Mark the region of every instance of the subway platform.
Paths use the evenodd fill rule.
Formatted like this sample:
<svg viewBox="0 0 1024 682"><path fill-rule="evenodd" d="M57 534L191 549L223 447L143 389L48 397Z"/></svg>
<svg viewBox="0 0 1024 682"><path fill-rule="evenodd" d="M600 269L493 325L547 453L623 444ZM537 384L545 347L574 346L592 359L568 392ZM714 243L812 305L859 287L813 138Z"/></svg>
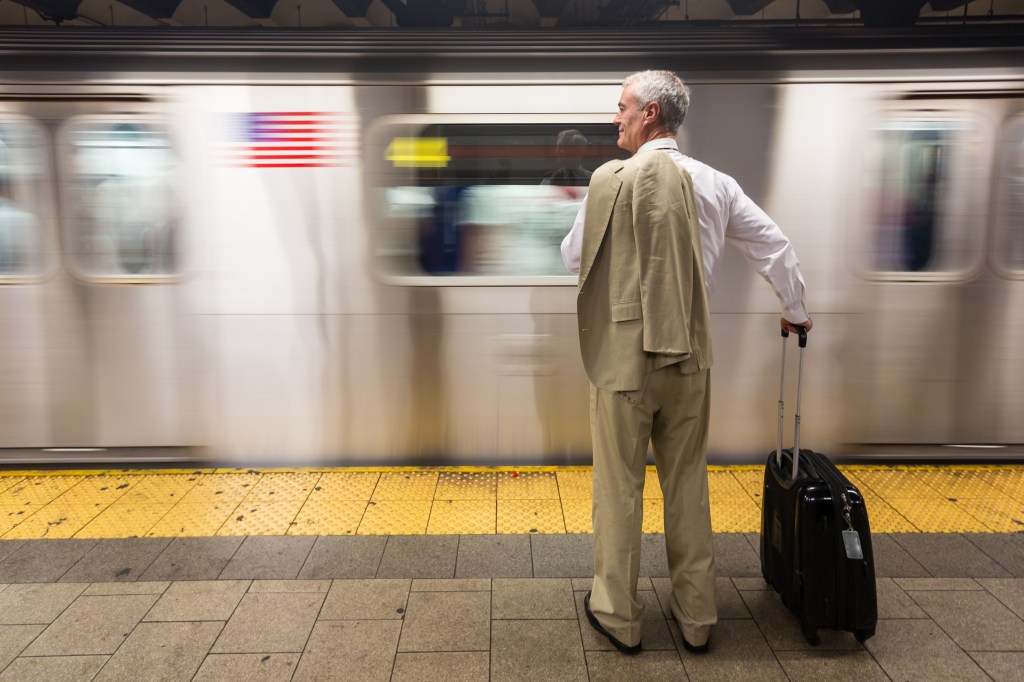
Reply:
<svg viewBox="0 0 1024 682"><path fill-rule="evenodd" d="M843 466L865 495L873 531L879 607L878 632L862 645L849 634L823 631L821 645L810 647L795 620L761 578L758 558L761 473L758 467L713 467L709 474L718 576L719 624L713 628L710 653L697 657L685 651L667 606L668 581L656 474L647 480L640 595L646 605L642 655L624 657L589 626L581 605L592 575L589 468L366 469L0 472L0 680L719 680L1024 680L1024 465L995 466Z"/></svg>

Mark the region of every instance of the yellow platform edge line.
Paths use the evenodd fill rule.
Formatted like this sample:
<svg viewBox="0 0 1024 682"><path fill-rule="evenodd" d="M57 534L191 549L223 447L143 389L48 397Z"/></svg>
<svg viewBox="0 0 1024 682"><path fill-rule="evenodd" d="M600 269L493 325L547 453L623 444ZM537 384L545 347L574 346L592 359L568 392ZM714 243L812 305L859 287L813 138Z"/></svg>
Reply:
<svg viewBox="0 0 1024 682"><path fill-rule="evenodd" d="M113 468L50 470L19 469L15 470L0 470L0 478L29 476L36 477L162 475L262 474L275 473L391 473L414 472L441 473L500 473L505 472L548 473L590 471L594 468L590 465L458 466L328 466L288 467L247 467L227 468L223 467L119 469ZM1024 471L1024 464L1008 463L979 465L957 464L900 464L896 465L876 464L839 464L837 468L847 471L963 471ZM753 471L762 471L765 465L708 465L708 472ZM654 465L647 465L647 471L655 471Z"/></svg>
<svg viewBox="0 0 1024 682"><path fill-rule="evenodd" d="M437 473L498 473L509 472L532 473L549 473L591 471L593 467L589 465L528 465L524 466L503 465L499 466L321 466L295 467L249 467L227 468L222 467L179 469L162 469L156 468L132 469L103 468L79 470L20 470L0 471L0 477L30 476L37 477L70 476L173 475L249 474L254 475L285 473L403 473L414 472ZM752 469L762 469L762 467L752 465L735 467L709 466L708 471L719 471ZM655 467L651 465L646 468L654 472Z"/></svg>

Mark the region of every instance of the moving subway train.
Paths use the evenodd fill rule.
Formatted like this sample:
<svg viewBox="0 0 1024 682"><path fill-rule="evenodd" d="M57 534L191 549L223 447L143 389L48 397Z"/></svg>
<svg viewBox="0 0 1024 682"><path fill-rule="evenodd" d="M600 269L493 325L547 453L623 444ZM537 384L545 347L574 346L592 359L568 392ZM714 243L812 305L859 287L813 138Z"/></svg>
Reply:
<svg viewBox="0 0 1024 682"><path fill-rule="evenodd" d="M427 32L7 30L0 34L0 463L202 461L242 466L304 464L564 464L589 462L588 383L578 355L574 277L562 268L557 246L573 221L591 171L620 152L612 122L622 77L641 68L672 68L690 82L694 99L679 141L686 152L733 176L790 236L800 257L815 326L805 363L803 441L839 457L1020 457L1024 440L1024 33L1019 26L965 27L877 35L860 28L747 31L660 29L534 33ZM711 457L716 462L760 462L774 445L779 362L778 302L736 250L727 249L712 303L715 349Z"/></svg>

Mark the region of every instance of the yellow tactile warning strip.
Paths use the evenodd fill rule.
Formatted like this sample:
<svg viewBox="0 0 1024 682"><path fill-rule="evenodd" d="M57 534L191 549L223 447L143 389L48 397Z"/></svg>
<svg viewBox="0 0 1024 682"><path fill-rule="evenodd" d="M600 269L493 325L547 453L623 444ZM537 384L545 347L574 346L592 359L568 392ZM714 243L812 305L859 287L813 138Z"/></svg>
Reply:
<svg viewBox="0 0 1024 682"><path fill-rule="evenodd" d="M0 472L0 539L158 537L248 535L510 534L591 532L592 474L590 467L477 467L421 468L395 467L374 469L152 470L57 472ZM1024 465L956 466L898 466L852 465L840 467L865 495L873 532L1024 532ZM763 473L758 466L710 467L708 484L715 532L759 532ZM647 532L663 532L663 502L656 472L650 468L645 481L643 530Z"/></svg>

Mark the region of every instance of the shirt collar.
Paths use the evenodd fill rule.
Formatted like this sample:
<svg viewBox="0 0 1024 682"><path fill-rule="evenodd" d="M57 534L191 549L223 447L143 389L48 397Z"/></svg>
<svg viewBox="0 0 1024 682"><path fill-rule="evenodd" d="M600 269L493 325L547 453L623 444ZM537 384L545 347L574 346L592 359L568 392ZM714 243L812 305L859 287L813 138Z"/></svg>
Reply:
<svg viewBox="0 0 1024 682"><path fill-rule="evenodd" d="M640 147L637 151L637 153L654 150L673 150L678 151L678 144L674 138L658 138L649 141Z"/></svg>

